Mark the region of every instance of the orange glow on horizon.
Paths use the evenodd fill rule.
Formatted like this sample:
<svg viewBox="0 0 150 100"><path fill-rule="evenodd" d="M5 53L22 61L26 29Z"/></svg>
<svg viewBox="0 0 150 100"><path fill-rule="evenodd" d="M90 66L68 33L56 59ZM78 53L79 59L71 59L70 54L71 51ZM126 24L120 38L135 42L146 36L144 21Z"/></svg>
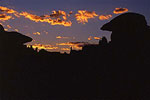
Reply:
<svg viewBox="0 0 150 100"><path fill-rule="evenodd" d="M51 45L47 44L46 45L42 44L32 44L34 45L27 45L27 47L31 47L32 46L33 49L37 49L36 48L39 50L43 49L48 50L55 50L59 48L57 47L55 47Z"/></svg>
<svg viewBox="0 0 150 100"><path fill-rule="evenodd" d="M82 50L82 45L81 47L79 42L79 44L77 43L67 42L65 43L58 43L55 45L63 46L67 46L71 47L76 50Z"/></svg>

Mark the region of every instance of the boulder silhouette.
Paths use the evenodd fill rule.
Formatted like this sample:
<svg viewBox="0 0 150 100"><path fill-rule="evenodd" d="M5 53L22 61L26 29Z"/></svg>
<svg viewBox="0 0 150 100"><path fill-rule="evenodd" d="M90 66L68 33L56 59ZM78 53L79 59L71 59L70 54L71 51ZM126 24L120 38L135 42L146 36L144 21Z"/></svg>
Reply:
<svg viewBox="0 0 150 100"><path fill-rule="evenodd" d="M10 46L14 45L12 46L23 45L25 43L33 41L31 40L33 39L29 37L21 34L22 33L15 32L11 31L13 32L9 32L5 31L2 25L0 25L0 41L1 45L6 46L10 45L8 46L12 45Z"/></svg>
<svg viewBox="0 0 150 100"><path fill-rule="evenodd" d="M148 34L147 30L149 30L149 26L148 26L144 16L140 14L134 13L133 13L129 12L131 13L126 13L118 16L109 22L105 24L101 27L102 30L111 31L112 31L111 40L111 41L113 44L114 45L121 46L125 47L128 46L135 48L139 47L139 49L143 45L145 41L147 41L149 34Z"/></svg>
<svg viewBox="0 0 150 100"><path fill-rule="evenodd" d="M148 63L150 58L150 54L148 53L150 49L150 38L149 40L150 34L150 30L149 26L148 26L144 16L140 14L129 12L131 13L126 13L118 16L102 26L101 29L107 31L112 31L111 38L111 55L109 69L111 74L106 77L110 77L110 81L106 81L106 83L112 83L107 86L106 84L106 88L109 87L110 94L107 92L110 95L114 96L114 95L123 97L127 96L128 97L130 96L135 98L139 98L143 96L148 97L149 85L145 84L149 84L149 80L148 76L150 76L148 71L146 70L149 70L150 63ZM144 80L146 79L147 81Z"/></svg>
<svg viewBox="0 0 150 100"><path fill-rule="evenodd" d="M133 31L133 30L135 31L141 29L147 28L147 23L144 16L140 14L136 13L135 13L129 12L131 13L126 13L118 16L109 22L105 24L101 27L102 30L113 31Z"/></svg>

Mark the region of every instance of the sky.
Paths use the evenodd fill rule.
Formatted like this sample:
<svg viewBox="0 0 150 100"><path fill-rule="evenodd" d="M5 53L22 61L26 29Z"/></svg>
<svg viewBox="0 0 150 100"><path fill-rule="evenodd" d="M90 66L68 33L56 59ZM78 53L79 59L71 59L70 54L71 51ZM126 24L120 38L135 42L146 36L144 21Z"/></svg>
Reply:
<svg viewBox="0 0 150 100"><path fill-rule="evenodd" d="M102 37L105 36L110 42L110 38L111 32L101 31L100 28L103 25L108 22L112 19L121 14L127 12L134 12L138 13L143 14L146 18L148 25L150 25L150 0L0 0L0 5L1 7L5 7L9 9L12 9L16 12L12 13L8 13L10 12L0 10L0 22L4 27L7 31L18 31L18 32L31 37L33 38L33 42L27 43L28 47L29 45L33 45L34 48L38 47L40 49L46 49L49 51L54 52L69 52L71 46L74 49L78 50L82 49L82 45L91 44L97 44ZM6 19L5 21L3 17L5 13L5 16L11 16L11 18ZM83 19L83 16L80 15L84 15ZM116 9L118 8L119 10Z"/></svg>

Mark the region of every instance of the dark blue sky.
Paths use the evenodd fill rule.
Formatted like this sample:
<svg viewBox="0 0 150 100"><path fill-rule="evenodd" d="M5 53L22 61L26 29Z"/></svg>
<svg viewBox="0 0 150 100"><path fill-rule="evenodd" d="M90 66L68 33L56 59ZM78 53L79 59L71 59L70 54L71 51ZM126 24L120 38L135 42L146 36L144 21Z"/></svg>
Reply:
<svg viewBox="0 0 150 100"><path fill-rule="evenodd" d="M24 11L25 11L38 15L49 14L53 10L63 10L66 12L72 11L76 13L79 10L95 11L98 15L105 14L111 14L113 17L109 20L102 21L97 18L93 19L89 19L89 22L85 24L80 24L76 22L75 17L74 19L70 19L73 23L71 27L57 26L59 25L53 26L52 26L46 23L37 23L30 21L31 20L21 18L10 21L5 22L4 24L8 24L15 27L20 30L18 31L24 34L30 33L32 38L36 40L37 43L46 44L55 44L61 42L81 41L94 43L98 43L98 40L89 41L86 39L90 36L94 36L99 37L106 36L109 41L110 33L108 32L104 32L99 29L102 25L118 15L112 13L115 8L121 7L130 9L129 10L129 12L135 12L143 14L146 18L149 25L150 23L150 0L5 0L1 0L1 6L12 8L19 12ZM58 36L75 37L75 39L69 39L59 40L54 37ZM32 35L33 32L41 32L41 35L39 36ZM49 35L44 35L43 31L47 31ZM27 26L28 28L26 29L22 26Z"/></svg>

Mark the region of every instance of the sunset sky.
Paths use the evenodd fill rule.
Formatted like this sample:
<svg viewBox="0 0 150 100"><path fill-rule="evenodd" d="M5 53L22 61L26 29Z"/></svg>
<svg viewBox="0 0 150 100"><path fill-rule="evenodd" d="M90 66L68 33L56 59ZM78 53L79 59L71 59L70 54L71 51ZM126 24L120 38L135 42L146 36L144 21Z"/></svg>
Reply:
<svg viewBox="0 0 150 100"><path fill-rule="evenodd" d="M34 47L45 48L49 51L54 51L69 52L70 45L71 47L72 45L74 49L81 49L81 45L87 44L89 43L94 44L98 43L99 39L101 39L101 37L106 36L109 41L110 41L110 32L101 31L100 28L101 26L120 14L126 12L136 12L145 15L145 16L149 26L150 24L150 0L0 0L0 22L4 27L6 30L11 31L17 31L25 35L29 36L33 38L33 42L27 44L32 44L33 46ZM7 10L3 10L6 9L1 7L6 7L6 8L14 10L16 12L10 12Z"/></svg>

